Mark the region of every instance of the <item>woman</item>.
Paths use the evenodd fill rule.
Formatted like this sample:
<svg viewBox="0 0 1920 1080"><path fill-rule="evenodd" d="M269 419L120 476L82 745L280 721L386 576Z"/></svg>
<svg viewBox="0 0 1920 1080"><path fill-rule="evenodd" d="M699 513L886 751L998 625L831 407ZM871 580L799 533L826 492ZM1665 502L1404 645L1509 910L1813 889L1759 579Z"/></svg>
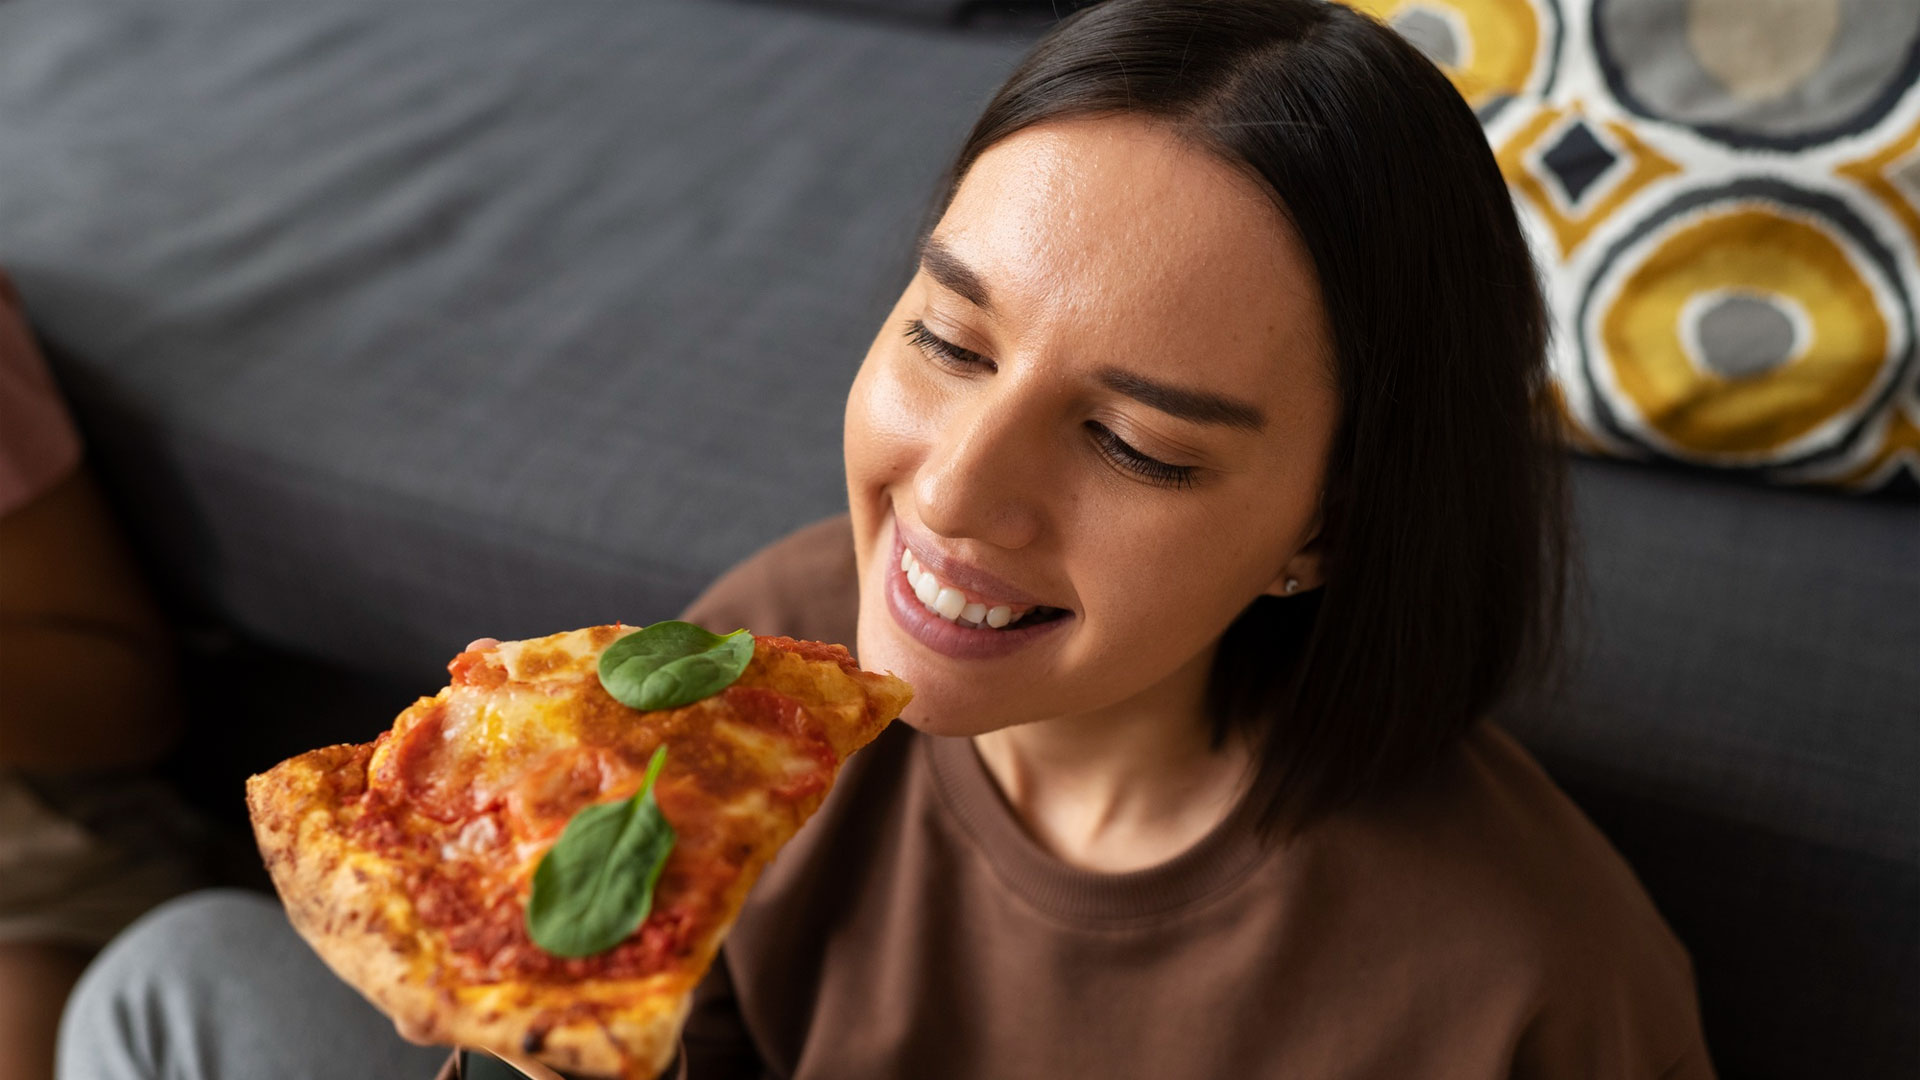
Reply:
<svg viewBox="0 0 1920 1080"><path fill-rule="evenodd" d="M850 515L793 536L730 574L688 613L696 621L857 641L863 665L903 675L918 691L908 719L850 762L826 807L765 875L700 996L685 1036L689 1076L906 1076L1710 1076L1686 958L1617 854L1486 713L1547 656L1563 578L1560 490L1545 379L1542 301L1510 202L1473 115L1431 64L1378 24L1317 0L1114 0L1063 22L1001 89L962 149L912 279L874 342L848 400L845 435ZM124 996L89 986L82 1009L129 1012Z"/></svg>

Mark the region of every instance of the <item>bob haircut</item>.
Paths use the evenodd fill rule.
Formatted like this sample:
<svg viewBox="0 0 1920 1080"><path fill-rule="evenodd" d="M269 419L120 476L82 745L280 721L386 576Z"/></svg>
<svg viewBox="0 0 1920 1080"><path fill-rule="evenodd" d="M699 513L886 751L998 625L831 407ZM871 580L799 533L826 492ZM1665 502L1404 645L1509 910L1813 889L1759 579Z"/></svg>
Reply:
<svg viewBox="0 0 1920 1080"><path fill-rule="evenodd" d="M1224 632L1207 690L1216 746L1237 728L1254 736L1257 765L1249 797L1265 834L1289 837L1335 809L1415 784L1470 727L1512 692L1520 676L1550 668L1566 596L1567 523L1562 446L1545 360L1547 324L1541 289L1509 195L1475 115L1443 75L1397 33L1343 6L1318 0L1112 0L1074 13L1044 37L992 98L951 166L930 222L937 223L971 166L987 148L1030 125L1118 113L1148 117L1258 179L1310 253L1332 332L1340 413L1321 494L1324 588L1295 598L1259 597Z"/></svg>

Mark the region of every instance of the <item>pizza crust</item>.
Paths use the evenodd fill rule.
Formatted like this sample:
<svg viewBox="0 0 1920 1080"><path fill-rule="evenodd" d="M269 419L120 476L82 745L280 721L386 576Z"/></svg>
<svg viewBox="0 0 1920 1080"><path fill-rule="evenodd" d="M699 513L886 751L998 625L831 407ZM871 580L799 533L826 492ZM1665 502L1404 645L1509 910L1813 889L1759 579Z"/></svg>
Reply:
<svg viewBox="0 0 1920 1080"><path fill-rule="evenodd" d="M393 1020L401 1036L417 1043L459 1045L531 1055L557 1069L598 1076L656 1077L671 1062L690 1001L689 986L673 975L634 980L590 980L559 989L510 984L451 988L435 977L442 964L419 927L393 868L374 854L354 849L341 837L331 779L360 747L345 745L315 749L248 780L247 795L259 847L294 928L336 974ZM610 1013L593 1006L618 1002L621 1007Z"/></svg>
<svg viewBox="0 0 1920 1080"><path fill-rule="evenodd" d="M416 857L391 856L358 840L369 782L391 785L421 747L460 747L497 791L501 770L563 745L581 730L627 732L633 715L601 690L596 674L598 653L632 628L605 625L463 653L452 662L453 685L403 711L388 736L372 744L328 746L300 755L248 780L247 797L258 845L293 926L334 972L393 1020L410 1041L476 1047L584 1075L652 1080L673 1061L696 981L709 966L761 869L824 798L825 789L799 786L776 808L763 790L733 789L720 810L742 852L726 861L738 872L716 880L706 908L717 916L685 940L672 968L653 975L555 980L540 977L471 981L441 926L422 919L415 907ZM782 638L757 638L754 658L737 683L802 708L836 764L875 737L909 700L912 690L891 676L861 671L844 648ZM730 722L719 697L657 714L664 739L689 738L689 723L722 735L749 758L780 740ZM715 779L728 777L729 755L708 753L707 761ZM789 775L774 767L765 777L778 785ZM509 726L502 709L515 710L518 727Z"/></svg>

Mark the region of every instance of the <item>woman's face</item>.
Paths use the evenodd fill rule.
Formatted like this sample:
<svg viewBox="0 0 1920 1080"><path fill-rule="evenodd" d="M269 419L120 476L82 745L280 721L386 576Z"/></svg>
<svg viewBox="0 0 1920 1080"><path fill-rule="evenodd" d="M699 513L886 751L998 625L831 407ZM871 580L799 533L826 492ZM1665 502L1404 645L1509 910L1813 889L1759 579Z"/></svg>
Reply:
<svg viewBox="0 0 1920 1080"><path fill-rule="evenodd" d="M1291 228L1256 182L1153 122L1123 116L1040 125L1007 138L980 155L925 247L918 271L874 341L848 398L844 448L860 578L859 654L863 665L907 678L917 695L905 718L927 732L960 735L1159 700L1194 710L1217 640L1236 615L1261 593L1282 593L1288 576L1317 585L1316 504L1337 413L1330 340L1310 261Z"/></svg>

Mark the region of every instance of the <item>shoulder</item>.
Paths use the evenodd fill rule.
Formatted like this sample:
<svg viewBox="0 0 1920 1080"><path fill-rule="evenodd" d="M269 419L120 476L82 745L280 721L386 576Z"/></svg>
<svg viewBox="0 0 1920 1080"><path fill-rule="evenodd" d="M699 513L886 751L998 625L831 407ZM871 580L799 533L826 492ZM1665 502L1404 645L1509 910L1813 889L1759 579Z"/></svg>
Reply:
<svg viewBox="0 0 1920 1080"><path fill-rule="evenodd" d="M762 548L715 580L685 611L681 618L720 632L743 626L758 635L781 635L801 639L851 645L855 638L858 604L858 586L850 520L843 513L804 527Z"/></svg>
<svg viewBox="0 0 1920 1080"><path fill-rule="evenodd" d="M1622 856L1512 735L1488 721L1470 730L1448 760L1420 787L1379 805L1338 817L1320 842L1373 869L1375 917L1416 930L1404 947L1443 969L1522 988L1515 1065L1530 1061L1549 1074L1587 1060L1603 1075L1658 1075L1700 1042L1692 961Z"/></svg>
<svg viewBox="0 0 1920 1080"><path fill-rule="evenodd" d="M1569 964L1588 954L1607 955L1601 943L1638 944L1684 971L1687 957L1629 866L1604 835L1515 738L1493 722L1482 722L1466 734L1454 759L1444 767L1430 796L1428 825L1436 837L1463 856L1453 868L1464 883L1510 903L1525 904L1538 914L1529 926L1553 958Z"/></svg>

